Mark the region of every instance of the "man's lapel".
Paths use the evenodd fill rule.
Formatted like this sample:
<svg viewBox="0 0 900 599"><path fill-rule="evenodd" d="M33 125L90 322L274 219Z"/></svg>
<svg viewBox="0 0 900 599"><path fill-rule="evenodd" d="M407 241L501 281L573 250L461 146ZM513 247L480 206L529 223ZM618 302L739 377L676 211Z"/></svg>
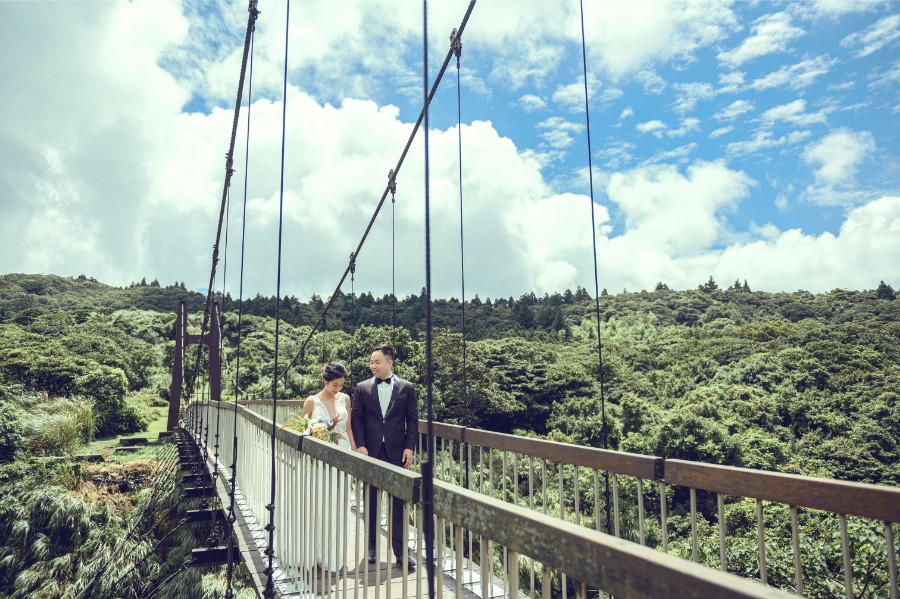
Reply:
<svg viewBox="0 0 900 599"><path fill-rule="evenodd" d="M380 417L382 419L384 418L384 414L382 414L380 399L378 391L378 387L375 383L374 377L370 384L370 396L373 403L375 411Z"/></svg>

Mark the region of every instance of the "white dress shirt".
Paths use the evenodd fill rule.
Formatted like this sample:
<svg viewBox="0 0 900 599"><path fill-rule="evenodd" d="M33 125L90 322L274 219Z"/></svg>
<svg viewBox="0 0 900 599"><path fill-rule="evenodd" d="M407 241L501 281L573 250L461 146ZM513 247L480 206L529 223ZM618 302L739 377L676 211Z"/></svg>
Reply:
<svg viewBox="0 0 900 599"><path fill-rule="evenodd" d="M383 418L387 416L387 411L392 394L394 381L392 373L389 377L389 383L383 383L376 385Z"/></svg>

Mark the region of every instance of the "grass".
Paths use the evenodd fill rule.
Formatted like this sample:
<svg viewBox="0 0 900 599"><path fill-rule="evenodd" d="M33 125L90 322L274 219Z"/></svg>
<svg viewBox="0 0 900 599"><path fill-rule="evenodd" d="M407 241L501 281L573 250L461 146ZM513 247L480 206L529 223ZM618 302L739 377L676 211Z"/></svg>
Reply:
<svg viewBox="0 0 900 599"><path fill-rule="evenodd" d="M121 438L146 437L151 444L158 440L159 433L166 430L168 407L161 406L149 408L152 418L148 425L147 431L115 435L96 439L92 442L86 444L79 448L75 455L82 455L103 454L108 458L114 455L117 462L125 462L137 459L152 458L155 453L156 448L152 446L146 449L142 447L132 453L124 453L114 454L114 449L119 446Z"/></svg>

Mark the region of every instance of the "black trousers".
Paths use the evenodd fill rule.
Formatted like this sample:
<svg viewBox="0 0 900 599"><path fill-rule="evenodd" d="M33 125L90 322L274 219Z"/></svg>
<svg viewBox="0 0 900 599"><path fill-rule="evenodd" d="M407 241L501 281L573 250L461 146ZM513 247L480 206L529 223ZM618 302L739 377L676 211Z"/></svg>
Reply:
<svg viewBox="0 0 900 599"><path fill-rule="evenodd" d="M393 497L391 518L392 536L391 543L393 552L396 558L401 559L404 542L402 526L403 522L403 512L404 502ZM376 513L377 502L376 497L377 490L374 486L370 486L368 501L365 509L368 517L369 537L369 549L374 551L376 535L380 521L380 514ZM403 467L402 460L392 460L388 458L383 442L376 459L398 466Z"/></svg>

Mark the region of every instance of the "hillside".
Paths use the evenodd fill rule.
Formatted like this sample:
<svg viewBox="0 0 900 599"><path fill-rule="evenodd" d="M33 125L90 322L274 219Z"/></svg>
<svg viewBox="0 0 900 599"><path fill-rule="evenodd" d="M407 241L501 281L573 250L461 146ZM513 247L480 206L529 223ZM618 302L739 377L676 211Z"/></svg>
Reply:
<svg viewBox="0 0 900 599"><path fill-rule="evenodd" d="M878 483L900 484L900 397L900 304L889 285L870 291L835 290L824 294L751 292L745 282L720 290L712 279L695 290L677 291L658 285L656 290L601 296L604 395L610 447L640 453ZM464 394L462 378L461 304L455 299L435 300L435 411L439 419L506 432L533 434L594 446L603 446L594 301L583 289L550 295L467 302L467 382ZM0 383L54 394L93 397L104 432L138 427L128 398L140 394L165 398L170 377L172 310L182 297L190 301L192 327L199 328L203 298L176 285L137 284L121 290L86 278L25 275L0 276ZM425 384L420 298L412 295L397 302L397 320L405 325L391 331L392 298L338 297L325 335L317 334L303 357L281 385L285 397L303 397L317 388L319 367L324 360L340 359L352 367L348 386L366 376L369 347L388 339L397 346L399 375ZM244 303L240 387L245 391L263 391L272 377L274 339L273 298L256 297ZM318 297L306 303L290 297L283 301L282 364L295 355L322 305ZM237 341L237 313L225 313L226 365L231 370ZM227 373L224 393L233 397L234 373Z"/></svg>

